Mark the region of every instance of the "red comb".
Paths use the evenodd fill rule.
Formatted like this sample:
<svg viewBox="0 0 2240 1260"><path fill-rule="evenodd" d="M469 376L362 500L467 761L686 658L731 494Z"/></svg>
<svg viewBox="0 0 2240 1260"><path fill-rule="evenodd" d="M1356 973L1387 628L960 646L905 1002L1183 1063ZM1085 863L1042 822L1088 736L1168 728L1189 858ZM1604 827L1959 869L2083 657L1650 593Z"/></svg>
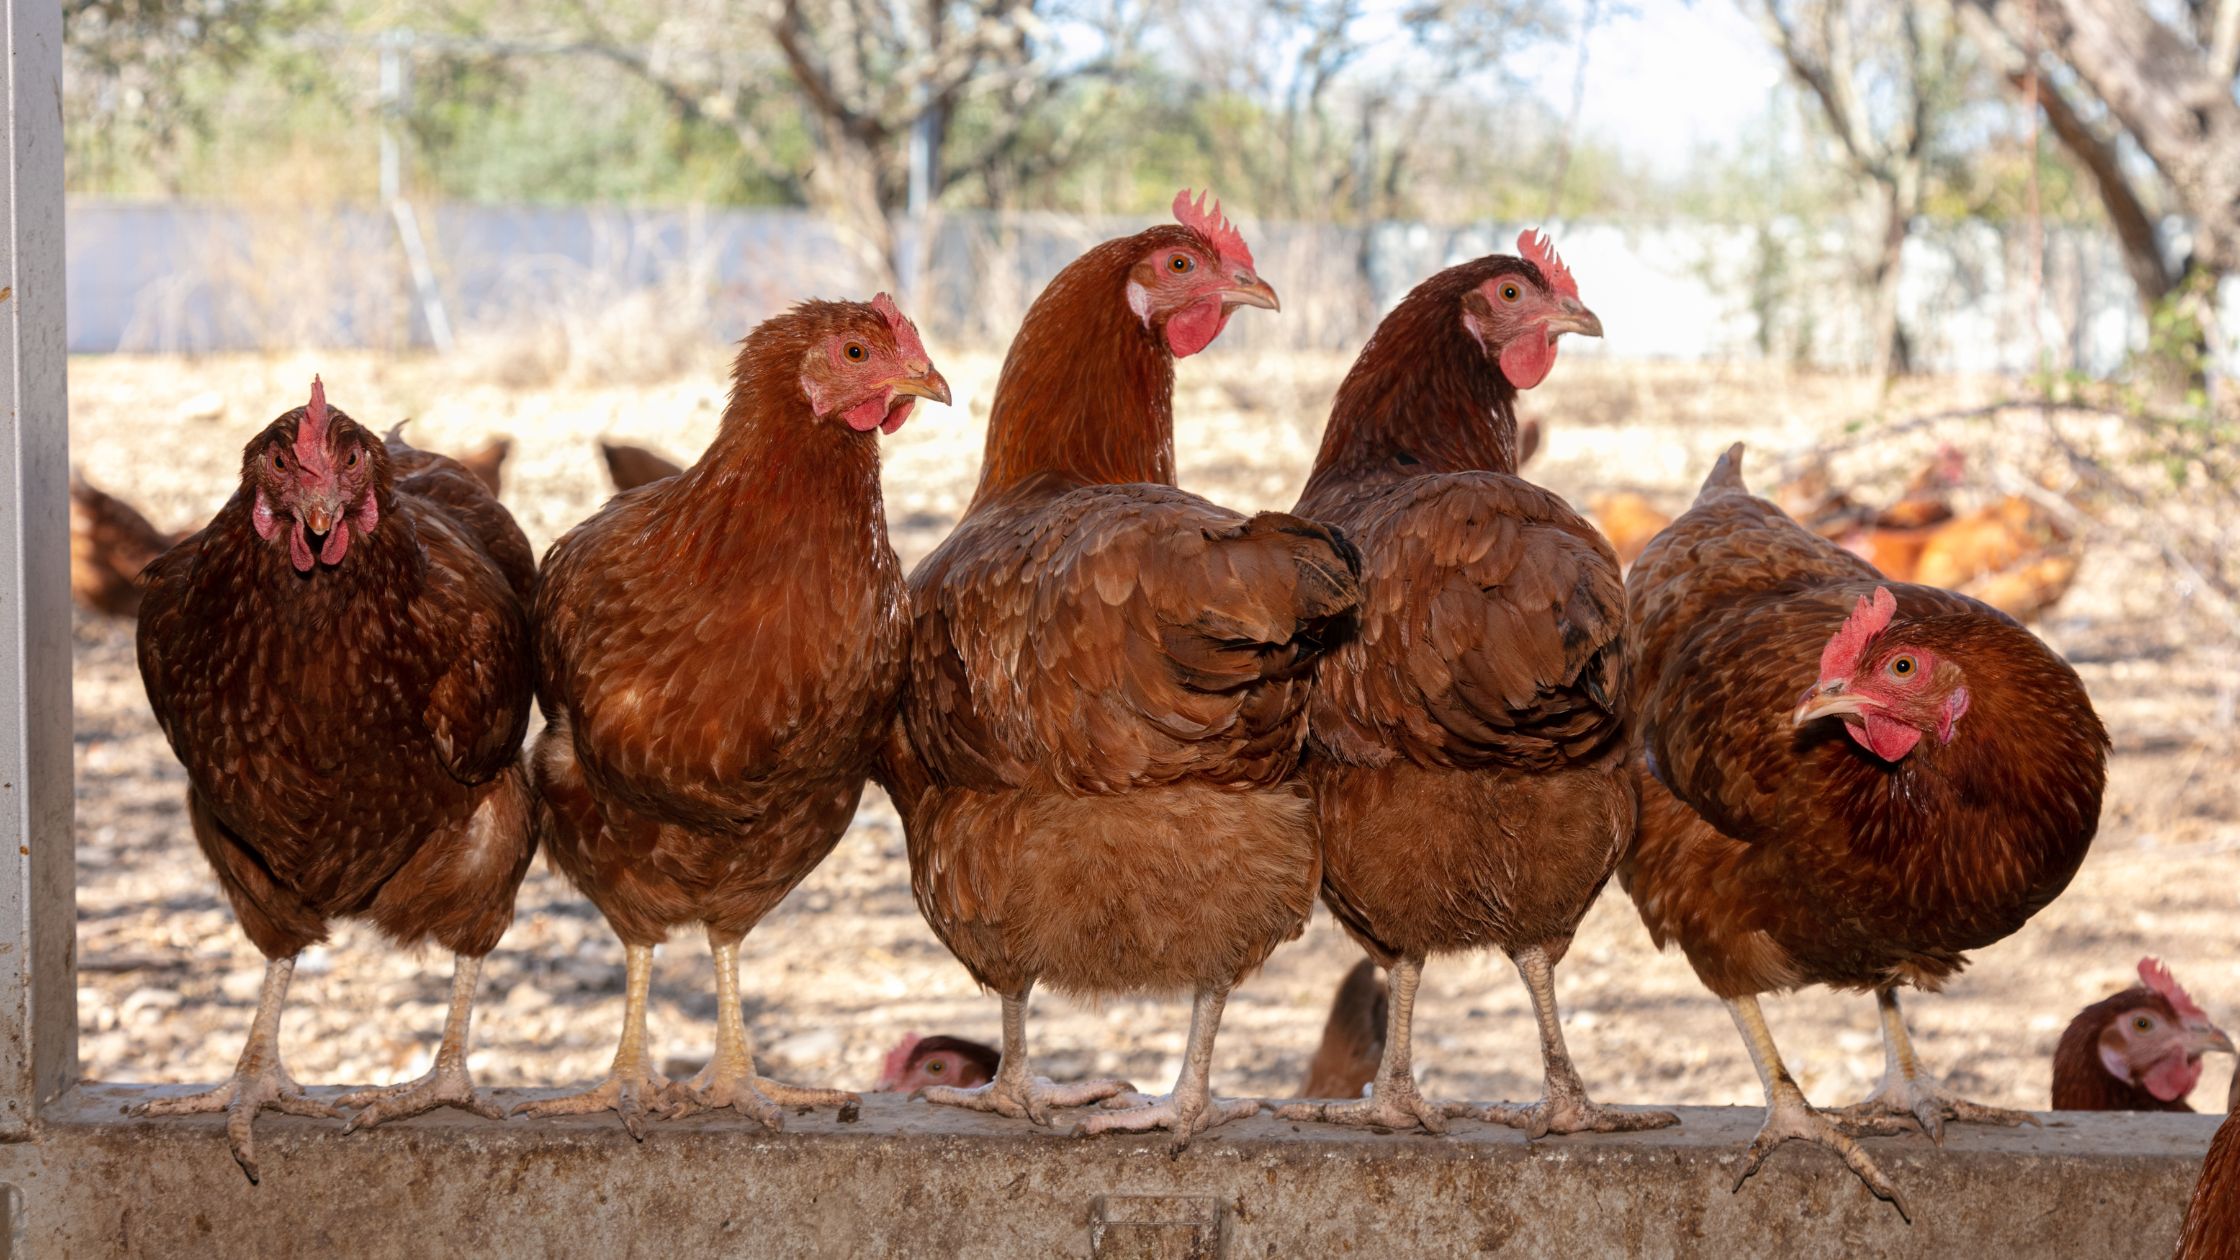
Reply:
<svg viewBox="0 0 2240 1260"><path fill-rule="evenodd" d="M894 336L897 348L905 358L927 359L928 356L913 323L906 317L888 294L881 292L875 296L871 306L887 323Z"/></svg>
<svg viewBox="0 0 2240 1260"><path fill-rule="evenodd" d="M1214 199L1210 213L1206 208L1208 193L1200 193L1193 203L1190 189L1185 188L1177 193L1173 206L1174 217L1183 225L1199 232L1211 241L1222 258L1245 269L1254 269L1254 262L1249 248L1236 228L1223 216L1220 202Z"/></svg>
<svg viewBox="0 0 2240 1260"><path fill-rule="evenodd" d="M902 1039L885 1057L882 1067L882 1074L877 1088L881 1090L891 1090L900 1084L909 1065L913 1051L922 1039L916 1032L912 1031L906 1033Z"/></svg>
<svg viewBox="0 0 2240 1260"><path fill-rule="evenodd" d="M2195 1002L2159 959L2149 956L2141 959L2137 971L2147 987L2167 1000L2182 1020L2207 1020L2206 1012Z"/></svg>
<svg viewBox="0 0 2240 1260"><path fill-rule="evenodd" d="M1878 586L1872 597L1862 596L1851 613L1825 647L1819 665L1820 679L1847 678L1855 671L1866 648L1873 639L1887 627L1895 612L1895 600L1887 588Z"/></svg>
<svg viewBox="0 0 2240 1260"><path fill-rule="evenodd" d="M294 448L299 462L311 471L321 470L326 464L326 433L329 421L328 408L321 379L315 374L303 421L299 426Z"/></svg>
<svg viewBox="0 0 2240 1260"><path fill-rule="evenodd" d="M1559 294L1575 299L1579 296L1576 282L1557 254L1547 236L1532 229L1521 232L1517 242L1521 256L1538 267L1552 289Z"/></svg>

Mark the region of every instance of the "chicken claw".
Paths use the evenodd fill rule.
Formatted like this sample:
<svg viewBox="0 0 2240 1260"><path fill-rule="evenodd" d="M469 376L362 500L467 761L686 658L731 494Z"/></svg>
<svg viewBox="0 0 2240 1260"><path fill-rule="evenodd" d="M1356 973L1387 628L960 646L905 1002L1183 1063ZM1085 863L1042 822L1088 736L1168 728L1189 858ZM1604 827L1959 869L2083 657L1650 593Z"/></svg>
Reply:
<svg viewBox="0 0 2240 1260"><path fill-rule="evenodd" d="M1885 1117L1911 1118L1939 1147L1943 1145L1945 1120L2013 1126L2043 1123L2030 1112L1990 1107L1949 1094L1938 1079L1921 1067L1907 1032L1894 987L1888 986L1876 990L1886 1052L1886 1070L1877 1087L1866 1099L1834 1113L1855 1123Z"/></svg>
<svg viewBox="0 0 2240 1260"><path fill-rule="evenodd" d="M1584 1132L1607 1133L1653 1130L1677 1125L1680 1119L1674 1112L1651 1110L1626 1110L1592 1102L1584 1094L1558 1090L1534 1104L1493 1103L1479 1109L1467 1109L1455 1114L1472 1115L1487 1122L1524 1130L1529 1139Z"/></svg>
<svg viewBox="0 0 2240 1260"><path fill-rule="evenodd" d="M1812 1108L1794 1087L1776 1091L1763 1125L1747 1149L1732 1188L1736 1193L1778 1147L1794 1139L1831 1149L1862 1180L1870 1191L1892 1204L1908 1224L1913 1219L1901 1194L1859 1145L1852 1135L1868 1133L1889 1134L1905 1131L1898 1121L1838 1119Z"/></svg>
<svg viewBox="0 0 2240 1260"><path fill-rule="evenodd" d="M1007 1077L1000 1064L996 1079L978 1087L930 1086L917 1090L912 1096L931 1103L993 1113L1047 1127L1052 1123L1052 1109L1076 1108L1102 1103L1109 1106L1113 1098L1134 1095L1134 1086L1126 1081L1103 1079L1059 1084L1047 1077L1027 1075L1023 1072Z"/></svg>
<svg viewBox="0 0 2240 1260"><path fill-rule="evenodd" d="M526 1101L513 1107L508 1116L541 1117L594 1114L610 1110L617 1113L630 1137L643 1142L646 1119L666 1115L680 1088L649 1066L639 1065L634 1072L619 1062L604 1082L589 1090L556 1098Z"/></svg>
<svg viewBox="0 0 2240 1260"><path fill-rule="evenodd" d="M134 1117L155 1117L227 1112L227 1132L232 1155L252 1183L260 1181L260 1170L255 1157L253 1127L256 1114L265 1108L312 1118L333 1118L339 1114L333 1107L307 1097L283 1066L277 1042L280 1013L295 964L293 957L268 961L258 1009L247 1042L232 1076L225 1084L198 1094L156 1099L130 1106L127 1113Z"/></svg>
<svg viewBox="0 0 2240 1260"><path fill-rule="evenodd" d="M335 1106L341 1111L354 1111L342 1130L347 1133L420 1114L449 1105L486 1119L505 1120L507 1111L477 1090L463 1063L440 1063L418 1079L393 1086L355 1090L336 1099Z"/></svg>
<svg viewBox="0 0 2240 1260"><path fill-rule="evenodd" d="M795 1086L763 1077L749 1070L720 1070L714 1061L689 1082L673 1087L662 1114L672 1119L729 1107L752 1119L771 1132L782 1132L786 1107L860 1107L860 1095L841 1090Z"/></svg>
<svg viewBox="0 0 2240 1260"><path fill-rule="evenodd" d="M1410 1076L1375 1082L1368 1097L1340 1102L1299 1100L1274 1106L1274 1115L1285 1120L1329 1123L1354 1127L1369 1127L1409 1130L1418 1127L1435 1136L1447 1133L1447 1118L1478 1114L1479 1109L1467 1103L1425 1099Z"/></svg>
<svg viewBox="0 0 2240 1260"><path fill-rule="evenodd" d="M1172 1130L1171 1153L1180 1154L1194 1136L1226 1122L1255 1115L1262 1108L1258 1099L1215 1099L1201 1086L1196 1089L1184 1089L1118 1110L1103 1110L1086 1117L1073 1128L1072 1136L1081 1137L1111 1132L1140 1132L1162 1128Z"/></svg>

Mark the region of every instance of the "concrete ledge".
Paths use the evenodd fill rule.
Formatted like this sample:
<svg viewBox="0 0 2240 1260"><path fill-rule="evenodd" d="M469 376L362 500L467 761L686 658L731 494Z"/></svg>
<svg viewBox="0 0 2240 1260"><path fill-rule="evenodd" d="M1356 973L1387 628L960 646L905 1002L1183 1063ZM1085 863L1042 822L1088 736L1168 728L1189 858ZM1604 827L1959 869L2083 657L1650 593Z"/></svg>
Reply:
<svg viewBox="0 0 2240 1260"><path fill-rule="evenodd" d="M2037 1130L1954 1126L1942 1151L1920 1136L1869 1140L1868 1148L1910 1199L1914 1225L1871 1196L1831 1154L1791 1144L1737 1195L1728 1186L1760 1115L1751 1108L1684 1108L1678 1130L1527 1142L1514 1131L1460 1120L1449 1137L1341 1131L1260 1117L1218 1129L1176 1159L1156 1140L1120 1136L1078 1140L1018 1123L874 1094L851 1125L826 1114L794 1116L782 1135L707 1116L661 1125L640 1145L610 1117L488 1123L452 1111L345 1138L334 1124L265 1114L257 1126L264 1184L251 1187L228 1156L219 1118L126 1121L121 1106L158 1091L94 1084L45 1109L36 1142L0 1148L19 1253L37 1256L973 1256L1917 1256L1972 1260L2003 1256L2136 1257L2168 1254L2218 1116L2066 1115Z"/></svg>

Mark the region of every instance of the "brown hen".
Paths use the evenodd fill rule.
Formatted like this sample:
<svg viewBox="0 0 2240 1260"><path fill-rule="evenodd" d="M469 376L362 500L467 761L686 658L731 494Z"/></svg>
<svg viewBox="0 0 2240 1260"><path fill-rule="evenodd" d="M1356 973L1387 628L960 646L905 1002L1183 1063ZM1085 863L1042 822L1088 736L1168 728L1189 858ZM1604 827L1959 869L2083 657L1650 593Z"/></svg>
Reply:
<svg viewBox="0 0 2240 1260"><path fill-rule="evenodd" d="M1965 952L2008 937L2063 890L2082 862L2098 823L2109 741L2074 670L2007 616L1947 590L1885 582L1868 563L1805 530L1742 484L1739 444L1722 457L1692 507L1647 549L1628 577L1636 712L1644 740L1640 836L1619 873L1657 944L1679 943L1702 982L1729 1005L1766 1088L1768 1119L1747 1154L1738 1186L1783 1140L1802 1139L1835 1149L1875 1192L1904 1208L1894 1188L1844 1129L1891 1131L1902 1116L1938 1136L1947 1117L2015 1124L2026 1117L1953 1098L1918 1063L1897 1004L1900 984L1934 990L1966 964ZM1814 984L1876 991L1888 1061L1881 1088L1837 1122L1810 1107L1780 1061L1756 995Z"/></svg>
<svg viewBox="0 0 2240 1260"><path fill-rule="evenodd" d="M1078 994L1191 991L1196 996L1182 1074L1170 1096L1091 1117L1081 1131L1171 1129L1177 1149L1196 1133L1257 1108L1212 1098L1208 1079L1219 1018L1230 989L1306 923L1319 871L1311 807L1292 779L1304 733L1310 669L1357 602L1354 555L1330 530L1284 513L1244 517L1175 488L1171 404L1176 358L1204 349L1239 305L1276 306L1234 227L1178 197L1179 226L1162 226L1098 246L1062 270L1031 307L997 382L980 485L959 526L913 573L910 695L882 774L906 821L914 889L927 920L973 976L1004 1001L1004 1043L998 1076L981 1090L928 1090L930 1100L1043 1121L1048 1109L1107 1098L1125 1087L1114 1080L1062 1086L1030 1076L1024 1036L1026 999L1038 981Z"/></svg>
<svg viewBox="0 0 2240 1260"><path fill-rule="evenodd" d="M2053 1061L2051 1099L2054 1110L2193 1111L2186 1099L2201 1076L2203 1056L2211 1052L2234 1054L2234 1045L2157 959L2147 958L2139 963L2140 983L2090 1005L2075 1016L2058 1041Z"/></svg>
<svg viewBox="0 0 2240 1260"><path fill-rule="evenodd" d="M473 1090L464 1051L480 962L509 926L515 893L533 852L532 800L519 756L533 683L527 610L535 579L532 552L507 512L455 461L377 438L327 402L316 379L309 404L283 414L245 448L240 488L210 524L150 565L138 636L140 668L156 716L189 775L189 820L247 935L269 961L257 1015L232 1081L209 1093L142 1104L141 1115L226 1111L234 1155L254 1181L253 1119L260 1108L326 1116L332 1109L306 1098L281 1064L277 1028L297 953L324 938L332 918L364 917L402 946L433 940L456 955L451 1007L433 1069L418 1082L344 1096L356 1127L449 1104L495 1118L497 1110Z"/></svg>
<svg viewBox="0 0 2240 1260"><path fill-rule="evenodd" d="M1520 257L1496 255L1447 269L1420 284L1382 323L1339 389L1317 462L1296 510L1345 531L1364 556L1359 633L1323 662L1313 705L1309 767L1324 843L1324 898L1339 921L1391 974L1390 1024L1373 1096L1355 1102L1289 1105L1286 1117L1443 1131L1447 1116L1469 1114L1534 1132L1633 1129L1676 1123L1671 1113L1623 1113L1591 1103L1571 1064L1558 1021L1551 973L1631 836L1635 800L1626 762L1623 587L1612 548L1558 497L1516 477L1515 396L1551 371L1561 334L1600 335L1600 325L1545 238L1519 237ZM1532 997L1546 1069L1546 1094L1538 1104L1479 1107L1422 1098L1410 1062L1412 1002L1426 957L1489 947L1509 953Z"/></svg>
<svg viewBox="0 0 2240 1260"><path fill-rule="evenodd" d="M178 543L181 536L158 529L134 506L98 488L82 476L74 473L70 484L71 580L73 598L84 608L113 616L136 617L144 595L140 577L149 564Z"/></svg>
<svg viewBox="0 0 2240 1260"><path fill-rule="evenodd" d="M551 547L537 604L540 705L547 718L532 763L549 811L551 860L598 908L627 947L626 1018L610 1077L591 1091L516 1108L536 1116L614 1110L635 1137L648 1114L730 1107L777 1130L785 1105L851 1105L853 1094L779 1084L756 1075L736 976L738 942L828 854L852 819L879 736L891 722L901 681L906 624L900 568L886 536L876 433L898 430L919 397L947 403L948 391L910 323L883 293L872 303L808 302L764 323L747 336L735 363L731 398L714 442L690 470L615 498ZM653 949L678 925L703 924L714 957L718 1007L715 1057L688 1086L665 1080L644 1042Z"/></svg>
<svg viewBox="0 0 2240 1260"><path fill-rule="evenodd" d="M683 468L668 457L639 446L602 440L599 445L613 485L618 492L628 491L677 474Z"/></svg>

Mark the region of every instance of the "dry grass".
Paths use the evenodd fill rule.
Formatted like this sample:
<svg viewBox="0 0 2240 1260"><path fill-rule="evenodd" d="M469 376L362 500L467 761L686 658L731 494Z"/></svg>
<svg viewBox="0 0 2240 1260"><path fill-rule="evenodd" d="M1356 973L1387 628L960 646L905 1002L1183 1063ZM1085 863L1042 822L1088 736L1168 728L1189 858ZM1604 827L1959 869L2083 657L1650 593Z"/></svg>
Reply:
<svg viewBox="0 0 2240 1260"><path fill-rule="evenodd" d="M2040 630L2076 661L2118 745L2100 843L2076 886L2023 933L1991 949L1946 993L1910 1007L1931 1063L1985 1102L2043 1106L2051 1044L2071 1011L2123 984L2141 953L2161 952L2215 1014L2240 1020L2240 957L2232 950L2231 890L2240 865L2240 797L2230 736L2231 653L2164 569L2151 539L2113 531L2094 539L2075 591ZM415 441L444 449L506 431L518 441L505 495L540 548L605 497L593 438L609 433L688 455L711 435L725 387L714 351L667 383L509 389L487 363L350 356L83 360L73 365L75 458L102 484L138 497L163 526L203 520L234 486L240 447L270 416L299 400L316 367L337 404L377 426L410 414ZM208 1081L229 1068L252 1009L260 960L236 931L187 833L180 807L182 776L149 718L132 662L130 626L81 619L76 640L83 1059L89 1077ZM908 1028L994 1038L997 1011L923 927L909 895L898 824L875 792L839 850L747 943L752 1029L778 1075L867 1087L885 1048ZM1579 355L1529 400L1551 429L1534 475L1582 504L1590 491L1626 486L1678 507L1725 444L1747 439L1763 477L1785 456L1860 437L1847 423L1872 409L1871 388L1851 379L1742 368L1610 365ZM1725 1015L1674 954L1654 954L1624 898L1612 893L1591 913L1560 976L1570 1040L1593 1090L1616 1101L1755 1102L1756 1082ZM523 888L517 924L488 967L475 1063L488 1081L587 1079L604 1069L620 1015L621 950L586 903L540 867ZM1238 507L1288 506L1311 458L1342 357L1215 352L1184 365L1178 406L1183 484ZM284 1036L293 1069L306 1081L399 1079L424 1067L447 988L445 959L399 957L361 927L345 924L303 963ZM1487 1098L1532 1094L1538 1059L1523 990L1500 958L1438 960L1425 976L1418 1061L1433 1088ZM1219 1083L1237 1091L1286 1091L1295 1083L1352 946L1322 917L1231 1002ZM887 508L906 564L942 538L971 490L996 355L941 354L960 406L926 411L887 445ZM1117 1072L1160 1084L1176 1069L1187 1012L1183 1002L1114 1001L1094 1008L1041 997L1033 1031L1042 1066L1055 1073ZM1870 1002L1812 992L1774 1003L1773 1019L1806 1090L1831 1103L1864 1092L1880 1067ZM2036 473L2046 462L2019 421L1931 427L1849 446L1836 471L1889 492L1939 439L1959 442L1983 469ZM682 936L658 966L652 1032L667 1054L690 1060L709 1053L713 1004L701 945ZM1942 410L1998 396L1998 382L1939 380L1904 383L1889 414ZM2213 1064L2199 1098L2222 1097L2226 1067Z"/></svg>

